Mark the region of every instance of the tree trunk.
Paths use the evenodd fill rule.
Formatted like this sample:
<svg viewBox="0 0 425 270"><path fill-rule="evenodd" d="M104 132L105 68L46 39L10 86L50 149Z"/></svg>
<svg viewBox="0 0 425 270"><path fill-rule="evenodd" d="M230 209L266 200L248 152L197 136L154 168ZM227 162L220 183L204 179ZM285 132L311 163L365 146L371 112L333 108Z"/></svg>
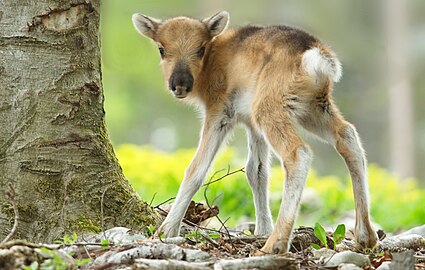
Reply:
<svg viewBox="0 0 425 270"><path fill-rule="evenodd" d="M18 0L0 0L0 190L0 240L8 234L13 224L14 215L13 210L5 195L6 186L11 182L16 189L19 220L16 238L23 238L33 241L53 241L66 233L90 231L96 232L112 226L125 226L139 229L156 221L156 216L150 207L140 199L124 177L109 141L104 122L103 95L101 80L99 33L99 0L42 0L38 1Z"/></svg>

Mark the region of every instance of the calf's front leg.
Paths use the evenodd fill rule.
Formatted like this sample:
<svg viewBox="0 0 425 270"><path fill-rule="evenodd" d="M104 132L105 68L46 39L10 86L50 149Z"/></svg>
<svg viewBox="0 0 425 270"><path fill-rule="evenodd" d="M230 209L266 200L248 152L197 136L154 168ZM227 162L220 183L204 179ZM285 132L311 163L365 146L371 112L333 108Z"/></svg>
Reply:
<svg viewBox="0 0 425 270"><path fill-rule="evenodd" d="M166 218L155 234L158 236L162 234L166 237L174 237L179 235L181 222L195 193L200 189L203 184L209 168L216 154L230 129L230 122L219 119L212 119L207 117L204 123L201 138L195 155L187 169L185 171L184 178L180 186L176 199L171 208Z"/></svg>

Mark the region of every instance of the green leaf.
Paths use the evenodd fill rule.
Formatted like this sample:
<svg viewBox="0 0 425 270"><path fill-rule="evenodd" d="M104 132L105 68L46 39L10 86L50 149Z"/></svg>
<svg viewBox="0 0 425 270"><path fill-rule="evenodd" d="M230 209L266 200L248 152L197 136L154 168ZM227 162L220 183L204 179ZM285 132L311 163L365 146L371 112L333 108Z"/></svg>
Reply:
<svg viewBox="0 0 425 270"><path fill-rule="evenodd" d="M77 266L81 266L89 263L91 260L90 258L85 258L83 259L79 259L75 261L77 265Z"/></svg>
<svg viewBox="0 0 425 270"><path fill-rule="evenodd" d="M38 262L36 261L34 261L31 265L27 266L25 266L24 265L23 270L38 270L39 266Z"/></svg>
<svg viewBox="0 0 425 270"><path fill-rule="evenodd" d="M148 226L148 229L151 234L153 234L155 232L156 228L155 226L151 224L151 225Z"/></svg>
<svg viewBox="0 0 425 270"><path fill-rule="evenodd" d="M77 234L74 232L71 238L72 239L72 243L75 243L77 240Z"/></svg>
<svg viewBox="0 0 425 270"><path fill-rule="evenodd" d="M192 237L196 238L200 236L200 234L197 230L189 234L187 234L186 233L185 238L189 238Z"/></svg>
<svg viewBox="0 0 425 270"><path fill-rule="evenodd" d="M320 249L320 246L314 243L311 244L311 245L313 248L317 250Z"/></svg>
<svg viewBox="0 0 425 270"><path fill-rule="evenodd" d="M209 237L213 239L217 239L220 238L220 234L218 233L214 233L216 234L209 234Z"/></svg>
<svg viewBox="0 0 425 270"><path fill-rule="evenodd" d="M45 253L50 256L52 255L52 251L51 250L46 248L47 247L41 247L40 250L44 253Z"/></svg>
<svg viewBox="0 0 425 270"><path fill-rule="evenodd" d="M327 249L328 247L326 235L326 233L323 227L318 223L316 223L314 229L314 234L321 242Z"/></svg>
<svg viewBox="0 0 425 270"><path fill-rule="evenodd" d="M341 243L345 238L346 229L344 224L339 224L336 229L333 235L333 238L335 245Z"/></svg>
<svg viewBox="0 0 425 270"><path fill-rule="evenodd" d="M102 249L104 249L108 248L109 244L109 240L108 239L104 239L101 243Z"/></svg>
<svg viewBox="0 0 425 270"><path fill-rule="evenodd" d="M249 236L253 235L252 234L250 230L246 229L242 231L244 232L243 233Z"/></svg>
<svg viewBox="0 0 425 270"><path fill-rule="evenodd" d="M69 235L65 234L63 237L63 242L67 244L73 243L72 242L72 241Z"/></svg>
<svg viewBox="0 0 425 270"><path fill-rule="evenodd" d="M62 258L56 254L54 254L53 259L55 263L56 264L60 264L64 263Z"/></svg>

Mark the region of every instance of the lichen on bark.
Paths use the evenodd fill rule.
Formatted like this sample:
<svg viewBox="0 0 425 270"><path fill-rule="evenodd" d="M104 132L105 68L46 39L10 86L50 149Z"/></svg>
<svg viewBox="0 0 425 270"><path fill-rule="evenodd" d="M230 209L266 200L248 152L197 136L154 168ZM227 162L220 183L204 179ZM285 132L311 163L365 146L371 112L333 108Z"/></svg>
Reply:
<svg viewBox="0 0 425 270"><path fill-rule="evenodd" d="M66 233L96 231L114 226L125 226L139 229L156 222L157 216L148 205L141 200L124 177L109 141L104 121L103 94L101 79L99 33L99 1L66 0L16 1L0 0L3 15L0 19L0 85L4 88L0 92L0 177L0 186L6 187L9 182L13 183L17 193L17 202L20 215L17 237L35 241L54 241ZM5 190L0 188L0 239L8 233L13 223L13 212L5 198Z"/></svg>

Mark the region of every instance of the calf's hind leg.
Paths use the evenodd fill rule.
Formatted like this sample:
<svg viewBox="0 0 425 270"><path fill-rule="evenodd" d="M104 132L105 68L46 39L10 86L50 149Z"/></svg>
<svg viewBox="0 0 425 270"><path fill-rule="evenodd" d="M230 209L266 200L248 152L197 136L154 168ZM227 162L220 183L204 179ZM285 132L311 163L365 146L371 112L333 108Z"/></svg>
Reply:
<svg viewBox="0 0 425 270"><path fill-rule="evenodd" d="M363 248L370 248L376 245L377 241L377 236L372 227L370 222L368 189L367 178L367 161L357 132L353 125L344 120L336 107L330 99L325 102L321 102L321 106L326 105L326 110L320 110L310 114L310 119L302 122L304 128L332 144L344 160L351 176L352 181L356 212L355 235L356 244Z"/></svg>
<svg viewBox="0 0 425 270"><path fill-rule="evenodd" d="M273 223L269 203L268 189L269 173L269 155L270 157L269 147L262 135L252 128L248 128L247 132L249 145L249 155L246 167L246 175L253 194L256 218L255 235L267 235L271 233L273 229Z"/></svg>
<svg viewBox="0 0 425 270"><path fill-rule="evenodd" d="M355 203L356 216L355 231L355 239L357 244L364 248L370 248L376 245L377 241L377 236L372 227L370 222L369 209L369 202L367 178L367 163L364 151L361 145L360 140L354 126L344 121L340 121L338 130L335 131L336 142L335 146L338 152L344 159L351 176Z"/></svg>
<svg viewBox="0 0 425 270"><path fill-rule="evenodd" d="M293 227L298 211L301 197L311 162L312 155L309 149L296 133L288 114L283 111L276 110L270 111L265 114L261 114L257 119L257 123L265 135L268 141L280 158L285 172L285 178L283 194L280 208L275 228L258 255L262 253L284 253L288 251ZM269 104L265 104L268 107L274 107Z"/></svg>

